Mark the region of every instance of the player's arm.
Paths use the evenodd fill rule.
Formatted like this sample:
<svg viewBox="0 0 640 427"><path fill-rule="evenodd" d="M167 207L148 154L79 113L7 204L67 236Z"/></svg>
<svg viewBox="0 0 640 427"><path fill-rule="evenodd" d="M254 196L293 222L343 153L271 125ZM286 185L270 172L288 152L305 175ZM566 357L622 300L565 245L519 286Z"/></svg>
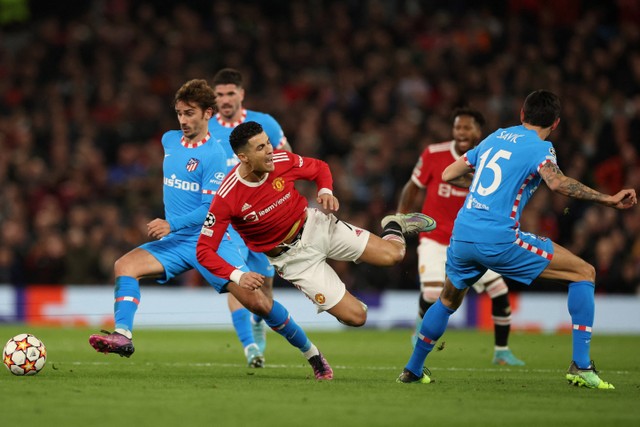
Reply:
<svg viewBox="0 0 640 427"><path fill-rule="evenodd" d="M413 177L407 181L402 190L400 196L398 203L397 212L402 213L414 212L417 207L419 201L424 193L422 188L421 188L414 182Z"/></svg>
<svg viewBox="0 0 640 427"><path fill-rule="evenodd" d="M469 188L473 179L473 168L467 163L466 156L462 156L447 167L442 174L442 179L450 184L465 188Z"/></svg>
<svg viewBox="0 0 640 427"><path fill-rule="evenodd" d="M230 222L230 217L227 205L222 200L214 199L208 212L199 236L196 248L196 256L199 263L214 275L234 282L247 289L254 290L260 288L264 282L264 278L261 274L253 272L244 272L236 268L224 260L217 252L221 241L226 232Z"/></svg>
<svg viewBox="0 0 640 427"><path fill-rule="evenodd" d="M614 195L607 195L599 192L589 187L574 179L564 175L556 163L548 161L540 168L539 172L542 178L551 190L560 194L577 199L591 201L618 209L625 209L631 207L637 203L636 193L634 189L624 189Z"/></svg>
<svg viewBox="0 0 640 427"><path fill-rule="evenodd" d="M337 211L339 208L339 201L333 194L333 181L331 172L327 163L318 159L307 157L303 157L293 153L289 153L288 158L291 166L291 170L294 180L301 179L312 181L316 184L318 191L316 202L320 204L325 210L332 211Z"/></svg>

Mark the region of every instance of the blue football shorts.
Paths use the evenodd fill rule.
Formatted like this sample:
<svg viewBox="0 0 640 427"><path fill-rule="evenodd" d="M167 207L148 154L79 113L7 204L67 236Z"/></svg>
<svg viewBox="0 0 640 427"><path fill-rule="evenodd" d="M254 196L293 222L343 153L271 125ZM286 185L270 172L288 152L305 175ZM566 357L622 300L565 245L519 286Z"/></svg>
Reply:
<svg viewBox="0 0 640 427"><path fill-rule="evenodd" d="M193 268L197 270L211 286L221 293L227 292L226 286L229 280L217 277L211 273L196 260L196 248L199 234L187 235L176 234L172 233L159 240L146 243L139 246L153 255L164 267L164 276L156 281L160 283L165 283L172 278ZM249 271L240 250L233 241L226 236L221 242L217 253L226 261L237 269L247 272Z"/></svg>
<svg viewBox="0 0 640 427"><path fill-rule="evenodd" d="M236 230L229 226L228 233L232 240L238 247L250 271L256 272L268 278L272 278L275 274L275 270L269 261L266 255L262 253L251 251L246 245L244 241L237 232Z"/></svg>
<svg viewBox="0 0 640 427"><path fill-rule="evenodd" d="M446 274L455 287L462 290L471 286L489 269L505 277L519 282L528 285L544 271L550 262L553 255L553 244L550 239L529 233L520 232L516 241L512 243L477 243L451 240L447 253Z"/></svg>

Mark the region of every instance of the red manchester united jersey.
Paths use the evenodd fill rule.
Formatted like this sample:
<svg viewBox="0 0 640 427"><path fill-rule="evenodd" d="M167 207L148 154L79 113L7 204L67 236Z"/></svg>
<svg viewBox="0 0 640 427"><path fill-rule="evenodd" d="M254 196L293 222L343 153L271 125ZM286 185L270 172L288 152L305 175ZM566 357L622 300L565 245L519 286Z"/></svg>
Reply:
<svg viewBox="0 0 640 427"><path fill-rule="evenodd" d="M467 189L452 185L442 180L441 176L445 168L459 158L454 149L454 141L429 145L422 153L413 171L411 178L414 183L421 188L427 188L422 211L435 219L437 225L436 229L427 233L421 233L420 237L425 237L436 241L442 244L448 245L452 234L453 224L458 212L462 206L468 192Z"/></svg>
<svg viewBox="0 0 640 427"><path fill-rule="evenodd" d="M267 173L260 182L251 182L240 177L237 166L229 173L220 186L213 200L198 242L197 250L200 263L218 277L228 278L235 268L223 260L216 252L222 237L229 223L235 228L251 250L258 252L265 252L272 249L283 241L296 222L304 217L308 201L294 188L294 182L299 179L314 181L319 190L332 190L332 178L328 165L323 161L298 155L277 149L273 154L274 171Z"/></svg>

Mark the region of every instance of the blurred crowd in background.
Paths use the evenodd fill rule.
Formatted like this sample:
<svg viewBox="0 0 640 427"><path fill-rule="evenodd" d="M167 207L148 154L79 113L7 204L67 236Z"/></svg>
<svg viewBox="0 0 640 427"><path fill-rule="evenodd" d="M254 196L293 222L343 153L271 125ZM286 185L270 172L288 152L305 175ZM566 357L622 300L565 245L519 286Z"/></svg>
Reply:
<svg viewBox="0 0 640 427"><path fill-rule="evenodd" d="M244 74L247 92L245 107L270 113L280 122L295 152L327 160L334 175L335 193L341 203L339 218L379 233L381 217L395 210L399 194L424 146L451 139L451 110L465 104L480 110L487 118L485 132L519 123L519 110L526 94L541 87L559 93L563 102L562 124L549 138L554 143L562 172L608 194L625 187L640 188L640 3L633 0L551 0L465 1L371 0L171 1L117 0L46 2L0 0L0 283L111 284L114 260L146 240L146 222L163 215L161 171L163 156L160 138L164 131L178 127L172 104L173 93L189 78L211 78L219 68L234 67ZM548 236L593 264L597 270L597 293L640 293L640 208L622 212L553 195L543 184L526 209L521 229ZM389 269L342 263L335 266L351 290L418 289L414 240L402 265ZM174 285L203 285L193 274L175 279Z"/></svg>

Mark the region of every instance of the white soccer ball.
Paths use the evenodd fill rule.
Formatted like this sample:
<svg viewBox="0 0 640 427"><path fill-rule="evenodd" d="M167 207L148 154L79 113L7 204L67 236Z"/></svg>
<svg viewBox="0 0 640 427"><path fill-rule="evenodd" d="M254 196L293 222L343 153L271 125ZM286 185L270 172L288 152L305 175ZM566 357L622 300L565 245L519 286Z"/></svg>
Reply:
<svg viewBox="0 0 640 427"><path fill-rule="evenodd" d="M8 341L4 347L2 357L5 365L9 371L15 375L21 376L28 375L34 375L45 367L47 353L44 343L32 334L24 333L13 337Z"/></svg>

